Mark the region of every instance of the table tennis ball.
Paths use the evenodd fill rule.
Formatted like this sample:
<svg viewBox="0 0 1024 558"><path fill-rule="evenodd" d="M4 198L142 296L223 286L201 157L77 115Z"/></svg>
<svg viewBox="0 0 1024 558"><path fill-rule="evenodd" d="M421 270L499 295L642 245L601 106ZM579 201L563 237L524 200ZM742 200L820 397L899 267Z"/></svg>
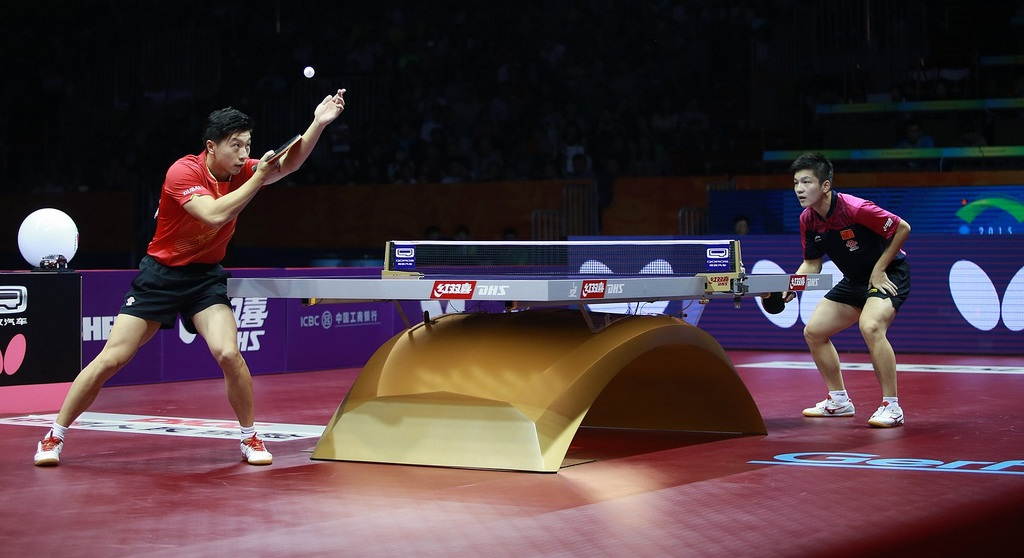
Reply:
<svg viewBox="0 0 1024 558"><path fill-rule="evenodd" d="M303 74L306 78L310 78L314 77L315 73L314 67L310 66L306 66L303 70Z"/></svg>
<svg viewBox="0 0 1024 558"><path fill-rule="evenodd" d="M20 227L18 235L18 243L21 254L30 265L34 267L39 266L42 260L51 256L63 256L69 263L76 252L78 247L78 230L73 220L65 213L59 210L51 208L44 208L36 211L27 216Z"/></svg>

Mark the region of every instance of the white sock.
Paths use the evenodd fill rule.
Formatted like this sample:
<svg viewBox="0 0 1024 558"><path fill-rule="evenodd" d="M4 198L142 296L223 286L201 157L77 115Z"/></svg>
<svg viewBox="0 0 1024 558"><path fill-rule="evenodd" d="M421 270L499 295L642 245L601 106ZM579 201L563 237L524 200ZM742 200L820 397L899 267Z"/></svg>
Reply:
<svg viewBox="0 0 1024 558"><path fill-rule="evenodd" d="M247 427L243 426L240 427L241 436L241 440L243 441L255 435L255 429L254 425L252 425Z"/></svg>
<svg viewBox="0 0 1024 558"><path fill-rule="evenodd" d="M899 408L898 407L900 406L898 401L898 397L884 397L882 398L883 402L888 402L891 406Z"/></svg>
<svg viewBox="0 0 1024 558"><path fill-rule="evenodd" d="M846 390L835 390L828 392L831 399L838 403L844 403L850 400Z"/></svg>
<svg viewBox="0 0 1024 558"><path fill-rule="evenodd" d="M60 425L56 421L51 425L50 435L51 435L60 439L63 440L69 427L65 427Z"/></svg>

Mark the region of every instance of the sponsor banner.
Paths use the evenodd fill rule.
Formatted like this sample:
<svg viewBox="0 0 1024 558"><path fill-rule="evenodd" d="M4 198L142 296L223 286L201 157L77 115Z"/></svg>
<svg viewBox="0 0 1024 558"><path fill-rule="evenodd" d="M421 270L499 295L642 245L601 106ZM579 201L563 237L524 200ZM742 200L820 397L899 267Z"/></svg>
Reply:
<svg viewBox="0 0 1024 558"><path fill-rule="evenodd" d="M403 327L400 319L396 319L394 306L390 303L361 302L357 303L304 305L300 300L285 300L288 342L284 350L287 358L286 365L279 370L298 371L342 367L362 366L375 350ZM421 311L408 314L414 318L421 316Z"/></svg>
<svg viewBox="0 0 1024 558"><path fill-rule="evenodd" d="M78 329L82 295L82 278L78 272L31 272L27 273L0 273L0 387L68 382L73 380L81 367L81 348Z"/></svg>
<svg viewBox="0 0 1024 558"><path fill-rule="evenodd" d="M807 283L807 275L790 275L789 288L790 291L802 291L806 289Z"/></svg>
<svg viewBox="0 0 1024 558"><path fill-rule="evenodd" d="M920 235L959 235L979 237L984 240L992 236L1018 236L1024 233L1024 185L913 186L909 187L897 187L891 184L878 184L879 187L857 188L842 188L842 192L869 200L911 223L913 228L911 239ZM743 214L750 218L751 232L755 234L799 234L799 215L803 210L796 201L790 189L768 190L745 190L709 191L709 206L716 209L709 214L711 231L733 231L733 216ZM882 225L882 231L888 234L895 225L889 218Z"/></svg>
<svg viewBox="0 0 1024 558"><path fill-rule="evenodd" d="M133 280L138 270L98 270L96 271L83 271L83 299L81 319L82 328L82 367L92 361L102 349ZM162 378L162 350L165 331L160 331L147 343L138 350L132 360L108 381L106 385L124 385L160 382Z"/></svg>
<svg viewBox="0 0 1024 558"><path fill-rule="evenodd" d="M880 471L922 471L954 473L1024 475L1024 460L1010 460L996 461L965 459L956 459L948 461L926 458L886 457L875 454L839 452L802 452L775 455L771 460L755 460L747 462L752 464L869 469Z"/></svg>
<svg viewBox="0 0 1024 558"><path fill-rule="evenodd" d="M213 419L85 412L70 427L76 429L124 433L161 435L238 440L240 427L235 419ZM318 438L323 434L324 426L313 425L256 422L255 426L261 438L267 441L286 441L303 439ZM57 414L31 415L0 418L0 424L20 426L36 426L49 429L55 419Z"/></svg>
<svg viewBox="0 0 1024 558"><path fill-rule="evenodd" d="M966 235L919 235L915 229L905 246L911 271L911 292L888 331L888 338L899 353L1024 354L1024 237L998 236L980 238ZM705 305L698 325L709 333L727 349L788 350L807 351L802 332L826 291L807 290L800 292L778 315L764 312L759 301L745 296L739 308L715 302ZM741 240L745 269L748 274L769 273L792 273L803 259L799 234L786 235L747 235ZM831 338L839 351L864 352L866 348L858 327L854 325ZM826 258L822 272L832 274L835 285L843 277L833 263Z"/></svg>
<svg viewBox="0 0 1024 558"><path fill-rule="evenodd" d="M251 298L234 297L229 300L237 328L236 337L237 345L252 374L282 371L286 369L285 346L288 339L285 307L287 301L283 299ZM163 332L162 380L184 380L220 377L223 372L211 356L208 346L198 335L188 332L179 318L173 330Z"/></svg>
<svg viewBox="0 0 1024 558"><path fill-rule="evenodd" d="M234 297L230 302L237 329L238 346L253 374L354 367L362 365L377 347L402 327L389 304L364 303L306 306L297 300ZM222 373L202 339L186 330L178 319L172 329L159 331L107 385L125 385L220 377ZM137 271L83 271L83 302L81 320L82 364L88 363L99 353L109 335L119 309ZM230 271L234 277L305 276L366 276L371 270L347 268L309 268L305 269L235 269ZM71 380L82 366L77 364L66 367ZM325 310L330 312L330 328L323 329Z"/></svg>

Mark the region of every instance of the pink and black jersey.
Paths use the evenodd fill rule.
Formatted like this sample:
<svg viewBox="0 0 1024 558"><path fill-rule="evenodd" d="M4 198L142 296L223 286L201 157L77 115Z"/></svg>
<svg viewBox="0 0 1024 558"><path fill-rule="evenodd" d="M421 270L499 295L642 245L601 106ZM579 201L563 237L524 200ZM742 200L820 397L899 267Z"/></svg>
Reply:
<svg viewBox="0 0 1024 558"><path fill-rule="evenodd" d="M827 255L850 282L867 283L873 268L895 233L902 218L877 206L871 201L834 191L828 213L824 218L811 208L805 208L800 217L800 225L804 259L813 260ZM896 262L906 257L902 249L892 262Z"/></svg>

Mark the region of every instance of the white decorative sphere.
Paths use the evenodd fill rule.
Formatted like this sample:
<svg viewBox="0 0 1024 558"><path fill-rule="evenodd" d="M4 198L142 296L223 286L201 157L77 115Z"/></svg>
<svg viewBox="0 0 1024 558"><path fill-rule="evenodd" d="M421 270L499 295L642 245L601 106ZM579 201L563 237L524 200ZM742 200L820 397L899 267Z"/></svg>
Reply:
<svg viewBox="0 0 1024 558"><path fill-rule="evenodd" d="M314 77L315 73L314 67L310 66L306 66L303 70L303 74L306 78L310 78Z"/></svg>
<svg viewBox="0 0 1024 558"><path fill-rule="evenodd" d="M77 251L78 245L78 230L73 220L65 213L59 210L51 208L44 208L36 211L27 216L20 227L18 235L18 243L21 254L30 265L34 267L39 266L42 260L51 256L63 256L69 263Z"/></svg>

